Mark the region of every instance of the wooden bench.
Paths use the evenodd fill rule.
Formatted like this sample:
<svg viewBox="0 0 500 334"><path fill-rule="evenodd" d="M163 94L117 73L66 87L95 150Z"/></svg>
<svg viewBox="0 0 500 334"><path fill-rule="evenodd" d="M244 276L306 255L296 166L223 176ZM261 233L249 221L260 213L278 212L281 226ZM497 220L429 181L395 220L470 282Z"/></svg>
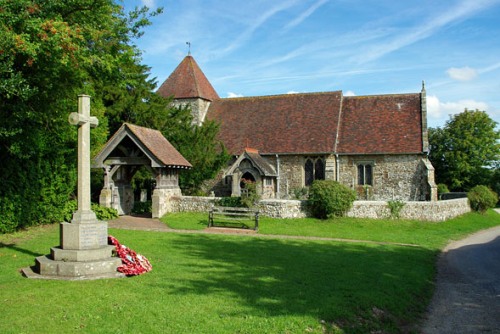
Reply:
<svg viewBox="0 0 500 334"><path fill-rule="evenodd" d="M211 227L215 226L214 222L214 218L220 217L220 219L215 219L219 221L219 224L222 220L226 224L237 224L242 226L240 227L246 227L248 226L240 221L247 220L251 219L255 221L254 230L258 232L259 215L259 211L254 209L247 208L233 207L222 207L216 206L209 210L208 227ZM227 220L234 221L232 222L227 222Z"/></svg>

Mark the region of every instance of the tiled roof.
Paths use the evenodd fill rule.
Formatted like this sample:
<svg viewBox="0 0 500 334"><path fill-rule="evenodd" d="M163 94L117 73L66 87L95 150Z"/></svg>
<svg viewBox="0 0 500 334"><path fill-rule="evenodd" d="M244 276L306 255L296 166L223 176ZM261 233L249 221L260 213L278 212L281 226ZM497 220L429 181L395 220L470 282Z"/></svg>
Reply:
<svg viewBox="0 0 500 334"><path fill-rule="evenodd" d="M158 94L167 98L172 96L177 99L196 98L200 98L211 101L218 99L220 98L192 56L187 55L184 59L167 79L163 83L157 91Z"/></svg>
<svg viewBox="0 0 500 334"><path fill-rule="evenodd" d="M276 172L274 166L273 166L265 159L261 156L257 150L255 150L247 148L245 151L246 155L251 159L256 166L262 173L263 175L268 176L276 176Z"/></svg>
<svg viewBox="0 0 500 334"><path fill-rule="evenodd" d="M206 118L220 122L219 137L231 154L240 154L247 147L256 147L261 154L282 153L297 153L301 154L333 152L335 141L342 95L340 91L324 93L294 94L240 98L231 98L215 100L210 105Z"/></svg>
<svg viewBox="0 0 500 334"><path fill-rule="evenodd" d="M162 134L160 131L131 124L126 123L122 126L128 127L132 132L150 151L158 159L166 166L174 167L193 167L171 144Z"/></svg>
<svg viewBox="0 0 500 334"><path fill-rule="evenodd" d="M422 144L422 131L421 94L399 94L397 95L384 95L344 97L341 124L339 134L339 141L337 145L337 153L358 154L368 154L387 153L391 154L402 153L421 153L423 149Z"/></svg>
<svg viewBox="0 0 500 334"><path fill-rule="evenodd" d="M138 148L152 161L163 167L186 168L192 168L191 164L179 153L161 133L160 131L134 125L125 122L108 141L94 159L95 163L95 167L102 167L104 163L126 137L131 138Z"/></svg>

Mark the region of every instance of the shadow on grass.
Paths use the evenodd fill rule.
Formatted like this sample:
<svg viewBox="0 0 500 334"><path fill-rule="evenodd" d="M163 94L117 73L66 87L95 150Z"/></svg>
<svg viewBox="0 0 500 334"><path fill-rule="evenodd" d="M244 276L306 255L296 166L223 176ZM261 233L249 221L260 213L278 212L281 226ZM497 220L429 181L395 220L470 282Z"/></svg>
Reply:
<svg viewBox="0 0 500 334"><path fill-rule="evenodd" d="M45 254L38 253L25 249L19 247L14 244L6 244L2 242L0 242L0 248L6 248L19 252L32 256L37 257L43 255Z"/></svg>
<svg viewBox="0 0 500 334"><path fill-rule="evenodd" d="M197 235L181 235L170 245L186 258L185 269L188 274L182 282L164 282L173 294L213 295L214 298L226 296L237 299L248 315L271 317L292 314L313 316L327 324L333 324L337 327L365 329L382 327L399 328L423 311L430 297L436 253L427 249L412 247L347 243L296 241L272 239L218 237Z"/></svg>

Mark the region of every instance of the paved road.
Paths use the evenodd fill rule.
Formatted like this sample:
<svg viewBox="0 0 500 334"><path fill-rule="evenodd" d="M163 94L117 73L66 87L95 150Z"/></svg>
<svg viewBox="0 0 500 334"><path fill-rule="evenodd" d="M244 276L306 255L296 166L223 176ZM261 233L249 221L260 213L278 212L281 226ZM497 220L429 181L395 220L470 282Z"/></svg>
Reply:
<svg viewBox="0 0 500 334"><path fill-rule="evenodd" d="M429 308L429 312L422 328L422 332L426 334L465 333L500 333L500 227L496 227L475 234L465 239L451 244L447 246L439 260L436 290Z"/></svg>

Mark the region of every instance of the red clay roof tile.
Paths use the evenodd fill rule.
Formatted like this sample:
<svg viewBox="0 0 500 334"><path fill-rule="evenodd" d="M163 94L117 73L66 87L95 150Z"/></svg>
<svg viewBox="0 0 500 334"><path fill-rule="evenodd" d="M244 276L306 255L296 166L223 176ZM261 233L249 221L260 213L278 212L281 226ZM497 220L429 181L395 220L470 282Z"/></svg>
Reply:
<svg viewBox="0 0 500 334"><path fill-rule="evenodd" d="M420 94L383 95L344 97L341 123L337 153L358 154L370 154L387 153L391 154L406 153L422 153L422 119Z"/></svg>
<svg viewBox="0 0 500 334"><path fill-rule="evenodd" d="M231 154L240 154L247 147L255 147L261 154L280 153L298 153L305 154L323 152L333 152L341 100L341 92L281 95L240 98L219 99L212 102L206 118L218 121L220 125L219 137Z"/></svg>
<svg viewBox="0 0 500 334"><path fill-rule="evenodd" d="M187 55L184 59L167 79L163 83L157 91L158 94L167 98L172 96L177 99L194 98L200 98L211 101L218 99L220 98L192 56Z"/></svg>

